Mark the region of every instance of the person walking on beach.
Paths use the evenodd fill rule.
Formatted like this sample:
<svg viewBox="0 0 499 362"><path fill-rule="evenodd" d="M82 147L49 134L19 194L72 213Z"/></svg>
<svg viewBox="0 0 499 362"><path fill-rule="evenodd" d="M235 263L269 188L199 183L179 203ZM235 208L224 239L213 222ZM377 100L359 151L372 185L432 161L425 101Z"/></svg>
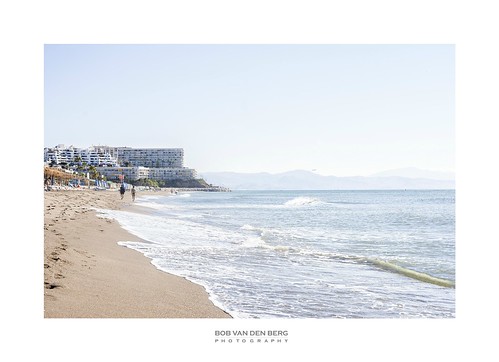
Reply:
<svg viewBox="0 0 499 362"><path fill-rule="evenodd" d="M133 202L135 201L135 197L136 191L133 185L131 191L132 200Z"/></svg>
<svg viewBox="0 0 499 362"><path fill-rule="evenodd" d="M121 200L122 199L123 201L124 195L126 190L125 189L124 183L122 183L120 187Z"/></svg>

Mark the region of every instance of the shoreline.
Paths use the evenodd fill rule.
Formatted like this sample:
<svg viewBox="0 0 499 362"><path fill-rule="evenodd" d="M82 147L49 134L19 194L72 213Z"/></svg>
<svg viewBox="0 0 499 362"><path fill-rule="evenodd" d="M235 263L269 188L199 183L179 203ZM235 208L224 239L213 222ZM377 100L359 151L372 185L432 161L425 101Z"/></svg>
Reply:
<svg viewBox="0 0 499 362"><path fill-rule="evenodd" d="M44 318L232 318L229 314L214 305L204 287L179 276L167 273L156 268L147 257L132 249L118 245L118 241L145 241L123 229L115 220L98 217L95 208L131 211L141 213L140 207L133 205L129 191L125 194L125 198L121 200L118 192L85 189L81 190L44 191ZM140 191L136 195L168 195L163 191Z"/></svg>

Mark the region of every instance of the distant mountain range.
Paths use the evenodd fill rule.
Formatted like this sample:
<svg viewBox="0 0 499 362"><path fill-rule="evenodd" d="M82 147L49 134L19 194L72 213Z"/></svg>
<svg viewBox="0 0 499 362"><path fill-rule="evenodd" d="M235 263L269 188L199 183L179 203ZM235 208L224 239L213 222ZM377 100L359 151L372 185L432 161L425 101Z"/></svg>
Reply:
<svg viewBox="0 0 499 362"><path fill-rule="evenodd" d="M286 172L277 174L263 173L207 172L200 174L207 182L214 185L227 187L234 190L370 190L393 189L455 189L454 175L451 173L437 172L412 168L392 170L377 173L367 177L362 176L342 177L319 175L309 171L299 170Z"/></svg>
<svg viewBox="0 0 499 362"><path fill-rule="evenodd" d="M372 177L388 177L393 176L398 177L417 178L437 180L454 180L455 176L453 172L434 171L428 170L424 170L413 167L404 168L389 170L377 173L370 175Z"/></svg>

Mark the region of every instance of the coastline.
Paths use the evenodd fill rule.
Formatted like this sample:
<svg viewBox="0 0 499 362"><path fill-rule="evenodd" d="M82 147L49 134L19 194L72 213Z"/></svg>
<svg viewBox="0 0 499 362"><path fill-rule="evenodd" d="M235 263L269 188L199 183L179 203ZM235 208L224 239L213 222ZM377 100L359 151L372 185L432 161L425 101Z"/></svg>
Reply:
<svg viewBox="0 0 499 362"><path fill-rule="evenodd" d="M203 287L184 278L158 270L146 257L131 249L118 245L118 241L141 241L141 239L125 230L114 220L99 218L94 208L123 210L141 212L140 208L133 205L130 193L126 192L124 200L120 200L119 192L85 189L81 190L53 191L44 192L44 318L232 318L229 314L214 305ZM165 191L140 191L137 196L151 194L166 195Z"/></svg>

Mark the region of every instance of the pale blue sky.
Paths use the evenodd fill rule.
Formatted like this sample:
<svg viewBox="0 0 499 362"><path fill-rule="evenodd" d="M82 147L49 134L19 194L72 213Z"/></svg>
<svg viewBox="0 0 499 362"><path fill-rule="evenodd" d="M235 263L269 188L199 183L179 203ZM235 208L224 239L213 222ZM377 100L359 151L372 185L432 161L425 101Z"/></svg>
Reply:
<svg viewBox="0 0 499 362"><path fill-rule="evenodd" d="M314 170L320 174L341 176L364 175L388 169L406 167L453 171L455 146L454 105L454 46L450 45L45 45L45 118L44 145L48 147L61 143L82 147L99 144L104 145L140 147L182 147L185 151L185 165L201 171L278 172L297 169Z"/></svg>

